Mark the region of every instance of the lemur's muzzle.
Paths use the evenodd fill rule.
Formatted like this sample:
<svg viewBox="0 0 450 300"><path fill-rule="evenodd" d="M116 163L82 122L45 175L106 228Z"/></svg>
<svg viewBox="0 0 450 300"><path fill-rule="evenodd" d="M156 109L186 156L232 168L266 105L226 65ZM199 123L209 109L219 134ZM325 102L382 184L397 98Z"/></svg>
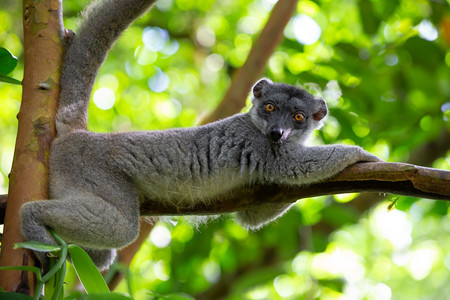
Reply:
<svg viewBox="0 0 450 300"><path fill-rule="evenodd" d="M269 131L268 136L269 140L274 143L281 143L287 139L291 130L290 129L274 128Z"/></svg>

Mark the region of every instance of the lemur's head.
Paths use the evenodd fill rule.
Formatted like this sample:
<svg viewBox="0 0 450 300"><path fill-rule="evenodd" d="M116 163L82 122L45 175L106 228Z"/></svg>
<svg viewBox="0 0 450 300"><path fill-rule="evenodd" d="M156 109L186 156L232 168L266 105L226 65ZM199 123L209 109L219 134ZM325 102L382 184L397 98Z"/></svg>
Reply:
<svg viewBox="0 0 450 300"><path fill-rule="evenodd" d="M251 98L253 105L250 111L251 118L254 123L271 142L278 144L288 141L303 143L313 130L321 127L324 119L328 111L325 101L321 99L317 99L307 92L299 88L289 85L281 83L274 83L267 79L261 79L253 86Z"/></svg>

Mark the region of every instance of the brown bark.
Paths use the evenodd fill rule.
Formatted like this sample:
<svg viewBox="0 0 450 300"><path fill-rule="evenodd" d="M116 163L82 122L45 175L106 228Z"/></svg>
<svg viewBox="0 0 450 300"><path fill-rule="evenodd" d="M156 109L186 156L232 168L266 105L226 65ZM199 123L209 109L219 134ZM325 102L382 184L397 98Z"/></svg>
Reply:
<svg viewBox="0 0 450 300"><path fill-rule="evenodd" d="M450 171L440 170L400 163L382 163L358 163L347 168L338 175L327 181L307 186L294 186L270 184L257 184L239 188L230 193L220 195L208 204L204 203L198 203L194 206L177 206L156 201L150 201L141 206L141 214L164 215L194 215L227 213L245 209L261 203L276 202L291 203L301 198L343 193L371 191L375 192L388 193L442 200L450 200Z"/></svg>
<svg viewBox="0 0 450 300"><path fill-rule="evenodd" d="M409 159L407 163L414 164L422 166L430 166L437 159L445 155L449 149L450 141L450 133L447 128L443 128L439 135L433 140L421 145L412 151L411 152ZM350 205L355 208L361 213L366 211L372 207L376 203L380 202L385 198L385 194L376 193L372 193L366 192L367 193L362 193L355 198L354 201L350 202Z"/></svg>
<svg viewBox="0 0 450 300"><path fill-rule="evenodd" d="M225 96L212 114L203 119L201 123L206 124L231 115L238 113L244 105L249 92L252 86L263 74L268 60L277 46L282 40L284 29L295 10L298 0L283 0L276 3L266 24L259 36L254 43L248 56L244 64L233 76L231 84Z"/></svg>
<svg viewBox="0 0 450 300"><path fill-rule="evenodd" d="M258 204L272 202L279 202L290 203L302 198L353 192L370 192L385 193L450 201L450 171L423 167L404 163L394 163L379 162L375 163L360 163L350 166L337 175L326 181L305 186L268 184L255 184L238 188L233 191L218 196L209 203L199 203L194 206L187 204L183 207L179 204L165 203L150 199L140 207L142 215L154 216L165 215L203 215L235 212ZM141 221L141 232L148 232L152 226L145 221ZM126 248L137 249L131 245ZM129 261L130 257L124 256Z"/></svg>
<svg viewBox="0 0 450 300"><path fill-rule="evenodd" d="M38 1L24 0L23 4L24 54L24 70L22 103L18 117L18 131L10 179L9 190L0 260L0 266L34 265L34 259L29 251L22 249L13 250L14 243L23 241L20 231L18 212L21 205L29 200L45 199L47 195L48 177L48 160L50 145L55 133L54 120L59 89L59 71L63 50L62 38L63 34L61 0ZM31 272L11 271L0 271L0 286L7 291L19 292L30 295L34 291L35 280Z"/></svg>

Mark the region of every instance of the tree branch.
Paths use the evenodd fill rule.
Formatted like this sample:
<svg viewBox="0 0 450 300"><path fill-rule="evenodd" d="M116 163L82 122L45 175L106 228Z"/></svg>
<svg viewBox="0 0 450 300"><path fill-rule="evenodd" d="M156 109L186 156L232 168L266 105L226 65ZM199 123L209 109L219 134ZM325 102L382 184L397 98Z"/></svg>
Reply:
<svg viewBox="0 0 450 300"><path fill-rule="evenodd" d="M414 165L399 163L358 163L347 168L338 175L327 181L307 186L287 186L271 184L260 184L239 188L232 192L218 196L209 203L198 203L193 206L175 206L170 203L163 203L156 201L149 201L141 207L141 214L162 215L194 215L227 213L245 209L258 204L270 202L280 202L291 203L301 198L343 193L372 191L371 192L387 193L441 200L450 200L450 171L427 168Z"/></svg>
<svg viewBox="0 0 450 300"><path fill-rule="evenodd" d="M226 94L213 113L202 120L201 124L206 124L237 113L244 107L245 101L252 86L262 75L269 59L275 49L282 40L284 29L295 10L298 0L284 0L276 3L266 24L262 31L254 43L248 56L243 66L233 75L232 82Z"/></svg>
<svg viewBox="0 0 450 300"><path fill-rule="evenodd" d="M450 201L450 171L430 168L404 163L394 163L379 162L375 163L360 163L350 166L331 179L319 183L303 186L268 184L257 184L241 187L213 199L208 203L198 203L194 206L186 204L186 206L175 205L169 202L163 203L155 199L141 204L141 214L150 216L169 215L195 215L227 213L245 209L262 203L275 202L290 203L302 198L354 192L372 192L385 193ZM3 199L8 195L0 195L0 204Z"/></svg>
<svg viewBox="0 0 450 300"><path fill-rule="evenodd" d="M437 159L445 155L449 149L450 141L450 133L447 128L443 128L440 133L435 139L421 145L412 151L411 152L409 159L406 163L413 164L423 166L429 166ZM356 197L350 204L351 206L355 208L360 212L364 212L373 206L374 204L379 202L385 198L385 195L378 193L368 193L363 193Z"/></svg>

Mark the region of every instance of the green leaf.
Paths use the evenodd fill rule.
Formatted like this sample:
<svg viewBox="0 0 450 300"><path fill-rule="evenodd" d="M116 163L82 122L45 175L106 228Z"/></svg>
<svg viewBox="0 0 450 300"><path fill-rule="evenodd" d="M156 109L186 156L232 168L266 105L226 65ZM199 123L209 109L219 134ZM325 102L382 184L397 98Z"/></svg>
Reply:
<svg viewBox="0 0 450 300"><path fill-rule="evenodd" d="M64 300L80 300L84 299L85 296L86 298L86 295L80 291L74 291L69 294L69 295L64 298Z"/></svg>
<svg viewBox="0 0 450 300"><path fill-rule="evenodd" d="M92 261L89 256L83 249L76 245L72 244L73 245L69 245L69 252L76 272L87 293L89 294L94 293L106 293L110 292L110 291L100 272L98 270L95 265Z"/></svg>
<svg viewBox="0 0 450 300"><path fill-rule="evenodd" d="M38 280L42 279L41 278L41 273L39 268L32 266L8 266L4 267L0 267L0 270L12 270L29 271L34 272Z"/></svg>
<svg viewBox="0 0 450 300"><path fill-rule="evenodd" d="M393 197L389 203L387 209L389 211L390 211L394 208L400 197Z"/></svg>
<svg viewBox="0 0 450 300"><path fill-rule="evenodd" d="M14 249L20 248L24 248L29 249L34 251L47 252L60 251L61 247L57 245L51 245L36 241L29 241L25 242L17 243L14 245Z"/></svg>
<svg viewBox="0 0 450 300"><path fill-rule="evenodd" d="M0 47L0 74L8 74L16 67L17 63L17 58L13 55L6 49L2 47Z"/></svg>
<svg viewBox="0 0 450 300"><path fill-rule="evenodd" d="M61 267L59 269L54 276L51 277L45 285L45 293L46 299L56 300L60 300L64 299L64 280L66 272L66 263L63 263ZM52 260L53 264L55 264L55 260ZM54 267L53 265L52 268Z"/></svg>
<svg viewBox="0 0 450 300"><path fill-rule="evenodd" d="M0 81L13 84L20 85L22 84L22 82L18 80L8 76L1 74L0 75Z"/></svg>
<svg viewBox="0 0 450 300"><path fill-rule="evenodd" d="M32 297L20 293L4 292L0 292L0 299L20 300L31 300L34 298L30 298Z"/></svg>
<svg viewBox="0 0 450 300"><path fill-rule="evenodd" d="M50 269L42 278L43 282L47 282L48 280L54 276L59 272L61 267L65 264L65 261L67 257L68 247L67 243L56 233L54 229L50 228L50 232L55 240L61 247L61 249L55 257L59 257ZM56 258L51 258L54 259Z"/></svg>

